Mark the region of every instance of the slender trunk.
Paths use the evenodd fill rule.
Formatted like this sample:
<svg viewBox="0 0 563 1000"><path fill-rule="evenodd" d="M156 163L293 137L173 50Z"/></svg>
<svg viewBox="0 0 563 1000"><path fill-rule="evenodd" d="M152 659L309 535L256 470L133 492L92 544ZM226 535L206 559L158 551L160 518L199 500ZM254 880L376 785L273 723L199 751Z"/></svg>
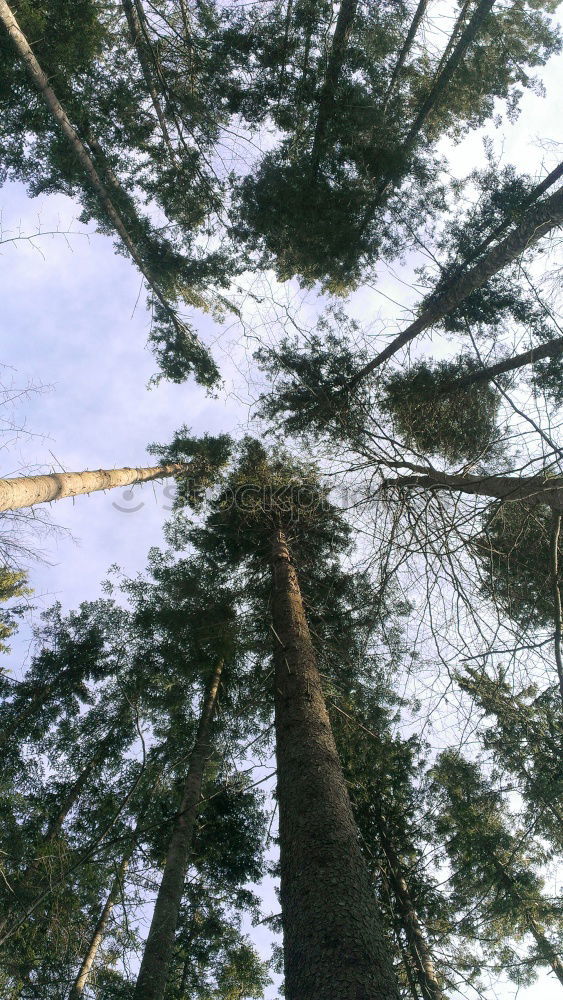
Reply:
<svg viewBox="0 0 563 1000"><path fill-rule="evenodd" d="M420 988L424 1000L443 1000L443 993L438 980L430 951L404 876L401 863L386 832L383 818L380 817L379 830L381 843L389 866L389 878L401 917L406 936L415 966Z"/></svg>
<svg viewBox="0 0 563 1000"><path fill-rule="evenodd" d="M139 14L138 6L130 0L121 0L127 21L133 45L137 54L147 89L150 95L154 110L159 123L163 139L173 162L177 159L170 137L159 96L155 86L152 72L146 50L145 35Z"/></svg>
<svg viewBox="0 0 563 1000"><path fill-rule="evenodd" d="M536 204L525 213L520 222L504 240L496 246L470 270L461 275L452 285L437 293L430 300L418 318L400 334L381 352L353 376L347 384L347 389L352 387L395 354L418 335L437 323L466 299L468 295L485 284L489 279L515 260L527 249L563 222L563 187L548 198Z"/></svg>
<svg viewBox="0 0 563 1000"><path fill-rule="evenodd" d="M165 477L175 476L186 468L181 463L170 463L155 467L124 468L111 470L84 471L77 473L57 473L0 480L0 511L12 510L67 497L75 496L117 487L121 487Z"/></svg>
<svg viewBox="0 0 563 1000"><path fill-rule="evenodd" d="M349 39L358 5L358 0L341 0L324 81L320 96L319 107L311 155L311 162L313 177L317 174L327 127L331 111L334 103L335 93L343 65Z"/></svg>
<svg viewBox="0 0 563 1000"><path fill-rule="evenodd" d="M415 13L404 42L392 72L388 87L383 102L383 112L385 112L396 83L406 60L410 52L420 24L425 14L429 0L419 0Z"/></svg>
<svg viewBox="0 0 563 1000"><path fill-rule="evenodd" d="M174 946L174 940L192 843L205 768L211 752L211 728L221 677L223 662L219 661L216 666L203 701L196 740L191 754L180 807L173 827L162 878L145 947L134 994L134 1000L162 1000L166 989Z"/></svg>
<svg viewBox="0 0 563 1000"><path fill-rule="evenodd" d="M275 714L281 879L281 896L287 1000L394 1000L398 994L390 957L382 933L376 900L361 851L346 787L330 725L296 574L282 530L272 537L272 615L275 640Z"/></svg>
<svg viewBox="0 0 563 1000"><path fill-rule="evenodd" d="M474 249L464 261L462 265L449 281L451 283L472 263L485 252L492 243L503 235L510 227L514 223L515 217L514 213L509 213L498 226L489 233ZM533 204L551 187L563 176L563 162L561 162L540 182L534 186L524 199L521 208L527 208Z"/></svg>
<svg viewBox="0 0 563 1000"><path fill-rule="evenodd" d="M287 53L293 5L293 0L287 0L286 16L285 20L283 45L282 49L281 66L278 85L278 101L281 100L283 85L285 81L285 77L287 58Z"/></svg>
<svg viewBox="0 0 563 1000"><path fill-rule="evenodd" d="M502 500L509 502L523 502L530 506L545 504L558 512L563 512L563 481L562 477L545 478L540 476L536 477L487 476L449 474L432 469L421 468L425 474L399 477L385 481L384 487L437 489L441 489Z"/></svg>
<svg viewBox="0 0 563 1000"><path fill-rule="evenodd" d="M525 924L536 942L539 951L563 986L563 961L556 950L547 938L540 925L530 910L529 904L522 896L512 876L501 861L494 857L493 862L502 882L506 887L509 894L518 901L521 906Z"/></svg>
<svg viewBox="0 0 563 1000"><path fill-rule="evenodd" d="M531 364L546 357L555 357L563 353L563 336L562 336L490 366L474 371L463 377L455 380L439 391L439 395L446 395L471 386L471 385L489 382L498 376Z"/></svg>
<svg viewBox="0 0 563 1000"><path fill-rule="evenodd" d="M465 0L461 8L453 29L449 38L445 49L440 58L435 74L435 79L438 79L453 50L458 39L467 15L468 10L471 4L472 0Z"/></svg>
<svg viewBox="0 0 563 1000"><path fill-rule="evenodd" d="M146 280L155 296L178 327L182 326L144 260L129 234L121 214L115 206L88 152L71 123L66 112L49 83L49 79L39 64L8 3L4 0L0 0L0 21L4 26L34 85L43 99L77 159L97 196L104 211L114 227L119 237Z"/></svg>
<svg viewBox="0 0 563 1000"><path fill-rule="evenodd" d="M455 73L459 67L470 45L477 35L484 21L497 0L479 0L477 7L442 68L436 76L429 92L422 103L399 151L406 162L400 177L404 176L407 161L419 138L421 132L431 114L440 102ZM393 176L384 176L365 212L360 228L360 234L364 231L373 216L374 211L381 205L383 197L398 183Z"/></svg>
<svg viewBox="0 0 563 1000"><path fill-rule="evenodd" d="M42 842L46 845L52 842L60 833L67 817L81 795L84 788L91 777L94 768L105 756L109 740L104 743L79 774L61 803L58 812L51 818Z"/></svg>
<svg viewBox="0 0 563 1000"><path fill-rule="evenodd" d="M133 847L132 845L121 862L117 873L111 887L89 943L87 950L76 978L69 994L68 1000L80 1000L89 978L91 970L104 937L107 925L116 902L119 896L125 875L128 868Z"/></svg>
<svg viewBox="0 0 563 1000"><path fill-rule="evenodd" d="M555 628L554 639L555 657L558 676L561 701L563 706L563 664L562 645L563 623L563 612L559 579L558 560L559 541L561 525L561 514L553 511L553 525L551 541L551 551L550 555L552 584L554 604L554 612Z"/></svg>

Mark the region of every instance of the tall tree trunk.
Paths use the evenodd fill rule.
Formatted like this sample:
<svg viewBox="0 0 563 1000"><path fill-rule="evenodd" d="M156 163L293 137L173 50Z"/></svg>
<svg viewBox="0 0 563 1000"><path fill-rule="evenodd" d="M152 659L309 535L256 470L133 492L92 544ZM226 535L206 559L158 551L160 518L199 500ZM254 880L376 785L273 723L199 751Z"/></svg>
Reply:
<svg viewBox="0 0 563 1000"><path fill-rule="evenodd" d="M563 336L552 340L490 366L472 372L460 378L453 381L448 385L439 390L439 395L447 395L475 384L486 383L503 374L526 366L547 357L556 357L563 353Z"/></svg>
<svg viewBox="0 0 563 1000"><path fill-rule="evenodd" d="M69 119L67 114L49 83L49 79L39 64L8 3L4 0L0 0L0 21L4 26L19 56L25 65L28 75L44 101L68 143L70 148L82 167L104 211L114 227L116 232L150 287L153 293L179 330L184 330L183 325L170 305L146 262L130 236L123 218L115 206L107 189L99 174L93 161Z"/></svg>
<svg viewBox="0 0 563 1000"><path fill-rule="evenodd" d="M346 388L352 387L395 354L418 335L437 323L462 302L472 292L479 288L508 264L512 263L527 249L563 222L563 187L548 198L535 204L523 215L521 221L503 241L496 246L471 269L463 274L449 286L437 292L428 302L419 317L400 334L391 341L389 345L359 371L348 382Z"/></svg>
<svg viewBox="0 0 563 1000"><path fill-rule="evenodd" d="M383 102L383 112L387 107L388 103L405 62L410 52L420 24L425 14L429 0L419 0L418 4L406 37L392 72L388 87Z"/></svg>
<svg viewBox="0 0 563 1000"><path fill-rule="evenodd" d="M555 626L554 639L555 657L559 683L560 698L563 706L563 658L562 647L563 625L563 611L560 586L558 562L559 546L559 540L561 528L561 513L553 511L552 520L552 530L550 550L551 575L554 606L554 618Z"/></svg>
<svg viewBox="0 0 563 1000"><path fill-rule="evenodd" d="M134 1000L162 1000L165 992L174 948L174 940L192 843L205 768L211 752L211 730L224 661L218 661L212 676L202 706L196 739L190 758L182 799L172 832L161 882L134 992Z"/></svg>
<svg viewBox="0 0 563 1000"><path fill-rule="evenodd" d="M95 927L86 952L78 973L69 994L68 1000L80 1000L87 983L100 946L103 940L109 919L119 896L125 875L130 862L133 844L121 861L117 874L112 884L105 903Z"/></svg>
<svg viewBox="0 0 563 1000"><path fill-rule="evenodd" d="M85 494L117 487L122 487L160 478L174 476L185 470L185 466L179 463L170 463L154 467L124 468L112 470L85 471L77 473L57 473L0 480L0 511L12 510L58 499Z"/></svg>
<svg viewBox="0 0 563 1000"><path fill-rule="evenodd" d="M545 504L558 512L563 512L563 477L517 477L494 475L464 475L450 474L421 466L412 468L421 469L422 475L402 476L385 481L384 488L408 488L441 489L473 495L477 495L512 502L520 501L529 506Z"/></svg>
<svg viewBox="0 0 563 1000"><path fill-rule="evenodd" d="M322 148L339 78L341 73L350 35L358 5L358 0L341 0L324 81L320 96L319 107L311 154L311 162L313 178L317 175L322 152Z"/></svg>
<svg viewBox="0 0 563 1000"><path fill-rule="evenodd" d="M280 529L272 537L272 614L275 642L275 715L281 873L281 896L287 1000L392 1000L399 995L390 956L382 934L376 901L360 847L347 790L330 725L300 591L297 574L291 560L284 533Z"/></svg>
<svg viewBox="0 0 563 1000"><path fill-rule="evenodd" d="M443 993L437 977L429 947L408 887L401 864L386 830L384 819L380 815L379 830L381 844L389 866L389 880L396 900L402 923L413 959L422 996L426 1000L443 1000Z"/></svg>

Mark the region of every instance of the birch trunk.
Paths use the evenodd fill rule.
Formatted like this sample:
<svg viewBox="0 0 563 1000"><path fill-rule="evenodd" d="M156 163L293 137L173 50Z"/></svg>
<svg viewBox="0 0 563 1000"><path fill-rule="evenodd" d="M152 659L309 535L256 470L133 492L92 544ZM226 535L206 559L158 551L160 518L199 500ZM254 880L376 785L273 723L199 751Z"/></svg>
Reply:
<svg viewBox="0 0 563 1000"><path fill-rule="evenodd" d="M191 754L180 807L173 827L162 878L135 988L134 1000L162 1000L166 989L174 947L174 940L192 843L205 768L211 752L211 730L221 677L223 662L219 661L215 669L203 702L195 744Z"/></svg>
<svg viewBox="0 0 563 1000"><path fill-rule="evenodd" d="M398 993L390 957L382 933L376 900L360 849L357 831L326 708L296 572L282 530L272 537L272 613L275 641L275 714L281 879L281 897L287 1000L396 1000Z"/></svg>
<svg viewBox="0 0 563 1000"><path fill-rule="evenodd" d="M77 473L57 473L0 480L0 512L32 506L36 504L113 488L131 485L160 478L175 476L186 469L181 463L170 463L155 467L124 467L120 469L85 471Z"/></svg>
<svg viewBox="0 0 563 1000"><path fill-rule="evenodd" d="M4 26L18 54L25 66L29 77L43 99L77 159L81 165L107 216L113 225L119 237L144 277L156 297L174 321L175 315L128 232L127 228L92 160L88 152L71 123L66 112L49 83L49 79L38 62L8 3L4 0L0 0L0 21ZM176 319L176 323L181 326L180 321Z"/></svg>

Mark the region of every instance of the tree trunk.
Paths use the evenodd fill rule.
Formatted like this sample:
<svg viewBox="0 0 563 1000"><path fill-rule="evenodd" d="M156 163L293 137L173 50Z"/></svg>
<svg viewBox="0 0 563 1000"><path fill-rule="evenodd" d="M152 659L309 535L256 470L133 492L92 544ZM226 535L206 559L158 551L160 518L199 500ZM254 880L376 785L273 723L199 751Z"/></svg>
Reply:
<svg viewBox="0 0 563 1000"><path fill-rule="evenodd" d="M563 624L563 611L559 578L558 559L559 540L561 527L561 514L554 511L550 551L551 574L554 605L554 620L555 624L554 641L555 655L559 684L560 697L563 706L563 661L562 646Z"/></svg>
<svg viewBox="0 0 563 1000"><path fill-rule="evenodd" d="M384 826L384 820L380 816L379 829L381 844L389 866L389 878L399 911L406 936L413 959L423 1000L443 1000L443 993L438 980L431 954L402 870L402 866Z"/></svg>
<svg viewBox="0 0 563 1000"><path fill-rule="evenodd" d="M421 466L422 475L402 476L384 482L385 488L409 488L442 489L512 502L523 502L530 506L545 504L558 512L563 512L563 477L528 477L459 475L445 473L438 470L430 469Z"/></svg>
<svg viewBox="0 0 563 1000"><path fill-rule="evenodd" d="M322 691L320 677L304 611L296 570L292 563L283 531L277 531L272 539L272 615L275 640L275 714L281 879L281 896L287 1000L393 1000L399 995L390 957L382 932L375 897L360 849L359 841Z"/></svg>
<svg viewBox="0 0 563 1000"><path fill-rule="evenodd" d="M143 26L139 15L138 6L130 0L121 0L127 21L133 45L137 54L147 89L150 95L154 110L158 120L165 145L173 162L177 160L176 154L172 144L158 93L156 89L150 64L147 56Z"/></svg>
<svg viewBox="0 0 563 1000"><path fill-rule="evenodd" d="M324 140L327 126L334 100L338 80L342 70L345 55L359 0L341 0L324 81L320 96L318 115L311 154L311 161L313 177L317 175Z"/></svg>
<svg viewBox="0 0 563 1000"><path fill-rule="evenodd" d="M174 946L174 940L192 843L205 768L211 752L211 726L216 705L223 664L220 660L216 666L203 702L195 744L191 754L180 807L173 827L162 878L135 988L134 1000L162 1000L166 989Z"/></svg>
<svg viewBox="0 0 563 1000"><path fill-rule="evenodd" d="M470 270L461 275L452 285L434 295L419 317L400 334L381 352L350 379L346 388L352 387L395 354L418 335L437 323L462 302L471 293L483 285L508 264L513 262L527 249L563 222L563 187L548 198L536 204L525 213L520 222L504 240L496 246Z"/></svg>
<svg viewBox="0 0 563 1000"><path fill-rule="evenodd" d="M514 222L515 214L508 214L503 221L484 238L474 249L451 279L450 282L456 279L458 275L486 251L490 245L507 231ZM533 204L551 187L563 176L563 162L561 162L540 182L534 186L524 200L522 207L527 208Z"/></svg>
<svg viewBox="0 0 563 1000"><path fill-rule="evenodd" d="M181 324L129 234L123 218L114 204L88 152L71 123L67 114L49 83L49 79L39 64L8 3L4 0L0 0L0 21L4 26L19 56L22 60L32 82L37 89L82 167L106 214L129 253L146 280L152 291L174 323L180 328Z"/></svg>
<svg viewBox="0 0 563 1000"><path fill-rule="evenodd" d="M490 366L472 372L467 375L453 381L447 386L439 390L439 395L447 395L475 384L486 383L503 374L534 363L546 357L555 357L563 353L563 336L562 336Z"/></svg>
<svg viewBox="0 0 563 1000"><path fill-rule="evenodd" d="M110 470L99 470L74 473L57 473L0 480L0 511L13 510L59 499L138 483L176 475L185 470L185 466L179 463L170 463L155 467L125 468Z"/></svg>
<svg viewBox="0 0 563 1000"><path fill-rule="evenodd" d="M428 6L428 0L419 0L415 13L392 73L383 104L383 111L385 112L396 83L407 57L409 54L420 24Z"/></svg>
<svg viewBox="0 0 563 1000"><path fill-rule="evenodd" d="M563 986L563 962L559 955L544 933L539 923L529 909L529 904L522 896L512 876L503 863L494 856L493 861L502 883L506 886L508 893L518 900L521 905L525 924L536 942L538 949L546 962L552 969L559 981Z"/></svg>
<svg viewBox="0 0 563 1000"><path fill-rule="evenodd" d="M106 928L112 912L119 895L129 863L133 847L132 845L121 862L96 925L80 968L69 995L68 1000L80 1000L89 978L92 967L105 934Z"/></svg>

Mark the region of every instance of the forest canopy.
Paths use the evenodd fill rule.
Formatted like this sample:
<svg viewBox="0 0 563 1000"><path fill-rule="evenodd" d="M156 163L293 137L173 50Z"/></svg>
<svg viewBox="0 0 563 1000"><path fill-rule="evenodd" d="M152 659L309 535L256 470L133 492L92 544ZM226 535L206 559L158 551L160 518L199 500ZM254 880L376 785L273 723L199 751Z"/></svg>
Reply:
<svg viewBox="0 0 563 1000"><path fill-rule="evenodd" d="M487 1000L552 996L563 987L563 605L562 328L560 290L563 177L555 104L561 64L561 10L557 0L259 0L0 0L0 224L5 306L0 412L5 460L0 489L0 995L7 1000Z"/></svg>

